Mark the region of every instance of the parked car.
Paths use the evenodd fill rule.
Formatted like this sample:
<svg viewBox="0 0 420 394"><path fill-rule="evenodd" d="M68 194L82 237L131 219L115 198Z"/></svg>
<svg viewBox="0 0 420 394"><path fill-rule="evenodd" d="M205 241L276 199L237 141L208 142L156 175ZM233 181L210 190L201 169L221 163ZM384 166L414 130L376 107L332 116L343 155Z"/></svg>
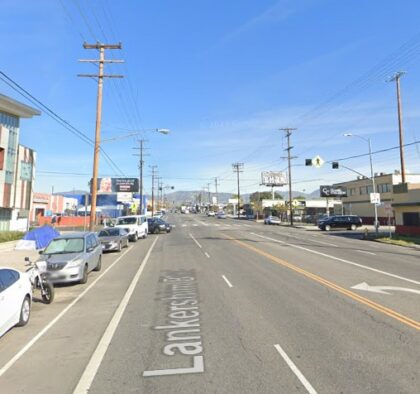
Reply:
<svg viewBox="0 0 420 394"><path fill-rule="evenodd" d="M172 226L168 223L161 219L157 218L148 218L148 225L150 233L157 234L163 231L168 233L171 232Z"/></svg>
<svg viewBox="0 0 420 394"><path fill-rule="evenodd" d="M124 228L118 227L111 227L102 229L98 234L98 237L102 245L102 251L116 251L120 252L123 247L128 247L129 241L128 232Z"/></svg>
<svg viewBox="0 0 420 394"><path fill-rule="evenodd" d="M4 267L0 267L0 337L15 326L24 326L29 322L32 299L32 290L30 280L26 273L23 273L11 268Z"/></svg>
<svg viewBox="0 0 420 394"><path fill-rule="evenodd" d="M342 228L350 230L355 230L362 225L362 219L355 215L344 215L342 216L332 216L322 221L320 221L318 226L321 230L325 231L329 231L334 228Z"/></svg>
<svg viewBox="0 0 420 394"><path fill-rule="evenodd" d="M207 214L208 217L215 217L215 215L216 215L214 211L208 211Z"/></svg>
<svg viewBox="0 0 420 394"><path fill-rule="evenodd" d="M88 273L92 271L101 271L102 246L96 234L92 232L76 232L70 234L62 235L50 241L48 245L42 252L39 261L46 261L47 265L47 274L52 283L67 283L78 282L82 284L86 283L88 279Z"/></svg>
<svg viewBox="0 0 420 394"><path fill-rule="evenodd" d="M281 221L279 217L273 216L269 216L264 219L264 224L269 225L280 225Z"/></svg>
<svg viewBox="0 0 420 394"><path fill-rule="evenodd" d="M132 215L130 216L124 216L118 217L116 223L116 227L124 228L128 232L129 240L135 242L140 238L146 238L148 233L148 226L147 219L145 215Z"/></svg>
<svg viewBox="0 0 420 394"><path fill-rule="evenodd" d="M226 215L223 211L219 211L221 212L218 212L216 216L218 220L219 219L226 219Z"/></svg>

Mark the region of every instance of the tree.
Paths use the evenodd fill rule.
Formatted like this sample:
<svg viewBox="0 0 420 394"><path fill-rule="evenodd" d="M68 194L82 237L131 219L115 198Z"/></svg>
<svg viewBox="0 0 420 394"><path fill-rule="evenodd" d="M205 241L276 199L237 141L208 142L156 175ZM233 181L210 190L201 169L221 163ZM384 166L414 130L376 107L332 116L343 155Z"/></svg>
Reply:
<svg viewBox="0 0 420 394"><path fill-rule="evenodd" d="M261 201L265 199L270 200L272 199L272 194L270 191L267 191L263 192L255 192L250 195L250 201L255 203L256 202ZM280 193L276 192L275 193L274 195L275 199L283 199L282 195Z"/></svg>

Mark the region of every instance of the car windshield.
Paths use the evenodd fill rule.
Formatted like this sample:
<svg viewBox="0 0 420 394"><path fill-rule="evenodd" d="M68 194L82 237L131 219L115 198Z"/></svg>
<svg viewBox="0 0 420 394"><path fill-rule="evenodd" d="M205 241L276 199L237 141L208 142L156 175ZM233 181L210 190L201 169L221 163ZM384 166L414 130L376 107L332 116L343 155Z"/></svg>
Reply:
<svg viewBox="0 0 420 394"><path fill-rule="evenodd" d="M60 238L52 240L43 253L46 254L57 254L74 253L78 253L83 252L84 248L84 238Z"/></svg>
<svg viewBox="0 0 420 394"><path fill-rule="evenodd" d="M99 232L98 236L100 237L117 236L118 236L120 232L119 229L107 229Z"/></svg>
<svg viewBox="0 0 420 394"><path fill-rule="evenodd" d="M135 217L127 217L125 218L119 218L117 222L118 225L135 224L136 224L137 220L137 218Z"/></svg>

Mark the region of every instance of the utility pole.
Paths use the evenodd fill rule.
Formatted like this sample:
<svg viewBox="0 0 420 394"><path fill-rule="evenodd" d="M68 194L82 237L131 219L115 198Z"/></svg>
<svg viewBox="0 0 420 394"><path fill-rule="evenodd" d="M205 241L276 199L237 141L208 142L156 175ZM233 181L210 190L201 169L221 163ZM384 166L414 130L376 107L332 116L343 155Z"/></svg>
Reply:
<svg viewBox="0 0 420 394"><path fill-rule="evenodd" d="M154 215L154 190L155 178L157 174L156 167L157 169L157 165L153 165L152 167L151 165L152 173L152 218Z"/></svg>
<svg viewBox="0 0 420 394"><path fill-rule="evenodd" d="M218 181L218 177L215 177L214 179L215 185L216 201L217 204L219 204L218 191L218 185L219 185Z"/></svg>
<svg viewBox="0 0 420 394"><path fill-rule="evenodd" d="M208 196L209 204L209 208L212 204L211 197L210 187L211 183L207 183Z"/></svg>
<svg viewBox="0 0 420 394"><path fill-rule="evenodd" d="M405 171L404 148L404 141L402 117L402 109L400 89L400 80L401 76L405 74L405 72L397 72L389 81L396 81L397 97L398 120L399 130L399 143L400 151L401 173L401 177L402 183L405 183ZM376 192L375 190L372 192Z"/></svg>
<svg viewBox="0 0 420 394"><path fill-rule="evenodd" d="M288 153L287 157L288 163L288 172L289 194L289 209L290 221L290 225L293 226L293 218L292 197L292 181L291 164L291 160L297 157L292 157L291 155L291 151L293 148L290 143L290 138L292 134L293 131L298 130L295 128L281 128L280 130L285 132L286 133L287 143L287 148L285 149Z"/></svg>
<svg viewBox="0 0 420 394"><path fill-rule="evenodd" d="M242 171L243 173L243 168L244 164L242 163L233 163L232 166L235 173L236 171L237 177L237 198L238 202L237 203L238 207L237 208L237 216L239 220L240 218L240 179L239 175Z"/></svg>
<svg viewBox="0 0 420 394"><path fill-rule="evenodd" d="M93 232L96 221L97 183L99 161L100 139L100 132L102 113L103 82L104 78L123 78L123 75L118 75L104 74L104 63L123 63L123 60L105 60L105 49L121 49L122 47L121 43L117 44L105 44L97 42L96 44L87 44L86 41L83 45L84 49L94 49L99 50L99 60L81 59L80 62L93 63L98 63L99 69L98 74L78 74L78 77L98 78L97 99L96 122L95 135L92 182L91 185L91 192L92 196L91 203L91 210L90 215L89 230Z"/></svg>
<svg viewBox="0 0 420 394"><path fill-rule="evenodd" d="M143 139L141 139L137 142L139 142L139 147L134 147L133 149L137 150L140 152L138 154L134 154L135 156L139 156L139 171L140 169L139 178L139 196L140 200L139 207L139 214L143 214L143 176L144 160L143 160L145 155L144 152L145 148L144 145L147 140Z"/></svg>

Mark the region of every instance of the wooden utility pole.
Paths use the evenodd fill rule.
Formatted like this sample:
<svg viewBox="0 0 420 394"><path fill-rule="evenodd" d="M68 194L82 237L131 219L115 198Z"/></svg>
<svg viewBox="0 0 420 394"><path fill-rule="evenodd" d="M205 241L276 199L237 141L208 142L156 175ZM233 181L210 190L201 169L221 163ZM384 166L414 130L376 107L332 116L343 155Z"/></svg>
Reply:
<svg viewBox="0 0 420 394"><path fill-rule="evenodd" d="M157 165L153 165L152 167L151 165L152 173L152 218L154 215L154 190L155 178L157 174L156 167L157 169Z"/></svg>
<svg viewBox="0 0 420 394"><path fill-rule="evenodd" d="M293 133L291 132L296 130L296 128L281 128L280 130L285 132L286 133L287 143L287 147L285 150L289 153L287 154L288 166L288 172L289 194L289 210L290 220L290 224L292 227L294 223L293 221L293 217L292 196L292 185L291 160L297 157L292 157L291 155L291 151L293 148L290 143L290 138L292 134Z"/></svg>
<svg viewBox="0 0 420 394"><path fill-rule="evenodd" d="M139 205L139 214L143 214L143 178L144 158L145 154L144 153L145 148L144 145L147 140L143 139L142 139L138 141L139 143L139 147L134 147L133 149L139 150L139 154L134 154L135 156L139 156L139 172L140 170L139 177L139 196L140 200ZM147 211L147 206L146 209Z"/></svg>
<svg viewBox="0 0 420 394"><path fill-rule="evenodd" d="M399 145L400 151L401 173L401 178L403 185L405 182L405 170L404 147L404 141L402 115L402 109L400 89L400 80L401 76L405 74L405 72L397 72L389 81L396 81L397 99L398 118L399 132Z"/></svg>
<svg viewBox="0 0 420 394"><path fill-rule="evenodd" d="M219 204L218 191L218 185L219 185L218 181L218 177L215 177L214 179L215 185L216 201L217 206Z"/></svg>
<svg viewBox="0 0 420 394"><path fill-rule="evenodd" d="M235 173L236 171L237 177L237 192L238 190L237 198L238 202L236 203L238 204L237 211L237 216L239 220L240 218L240 179L239 175L242 171L243 173L243 168L244 164L242 163L233 163L232 166Z"/></svg>
<svg viewBox="0 0 420 394"><path fill-rule="evenodd" d="M121 43L117 44L103 44L98 42L95 44L90 44L84 43L83 45L84 49L94 49L99 50L99 60L81 59L80 62L93 63L98 63L99 69L97 74L78 74L79 77L98 78L97 100L96 121L95 136L92 180L91 187L91 205L89 226L89 230L93 232L96 221L97 183L99 161L100 139L100 132L102 113L103 80L105 78L123 78L123 75L118 75L104 74L104 63L123 63L123 60L105 60L105 49L122 49Z"/></svg>

